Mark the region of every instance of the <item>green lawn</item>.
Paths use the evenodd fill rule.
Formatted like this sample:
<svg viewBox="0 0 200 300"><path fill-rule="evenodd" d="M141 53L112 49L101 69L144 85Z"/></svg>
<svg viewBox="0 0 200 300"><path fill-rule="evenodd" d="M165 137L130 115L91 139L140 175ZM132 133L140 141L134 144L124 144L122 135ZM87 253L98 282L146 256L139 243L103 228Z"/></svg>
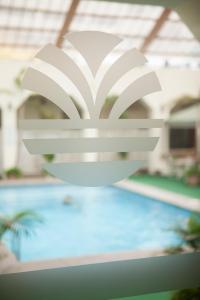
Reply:
<svg viewBox="0 0 200 300"><path fill-rule="evenodd" d="M200 186L196 187L191 187L187 185L184 181L173 177L158 176L148 175L134 175L129 179L136 182L154 186L163 189L187 196L200 199Z"/></svg>
<svg viewBox="0 0 200 300"><path fill-rule="evenodd" d="M146 295L131 297L123 298L119 298L115 300L171 300L173 293L174 292L161 292L163 293L146 294Z"/></svg>

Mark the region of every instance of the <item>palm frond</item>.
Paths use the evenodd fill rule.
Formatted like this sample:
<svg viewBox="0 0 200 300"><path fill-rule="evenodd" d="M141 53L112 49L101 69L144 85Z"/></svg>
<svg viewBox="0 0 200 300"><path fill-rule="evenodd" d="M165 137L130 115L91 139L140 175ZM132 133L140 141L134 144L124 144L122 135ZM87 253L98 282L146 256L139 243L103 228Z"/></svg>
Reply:
<svg viewBox="0 0 200 300"><path fill-rule="evenodd" d="M186 245L195 251L200 249L200 216L198 215L192 215L187 221L184 225L178 225L171 229L169 230L173 230L181 239L182 243L181 248L182 246L182 245ZM168 251L167 249L166 252Z"/></svg>
<svg viewBox="0 0 200 300"><path fill-rule="evenodd" d="M34 233L34 227L37 223L41 223L43 220L40 215L38 215L35 211L31 210L26 210L18 212L11 216L0 216L0 239L2 239L3 235L8 231L16 235L22 235L29 236Z"/></svg>

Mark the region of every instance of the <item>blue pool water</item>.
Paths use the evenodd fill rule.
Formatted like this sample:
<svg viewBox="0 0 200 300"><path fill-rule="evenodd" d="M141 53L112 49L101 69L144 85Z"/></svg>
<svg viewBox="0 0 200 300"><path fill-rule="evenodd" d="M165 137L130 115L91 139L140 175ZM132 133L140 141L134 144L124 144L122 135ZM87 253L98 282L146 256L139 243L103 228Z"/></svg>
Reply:
<svg viewBox="0 0 200 300"><path fill-rule="evenodd" d="M168 229L172 227L179 222L183 222L190 214L190 212L137 194L113 187L91 188L84 188L65 185L33 185L31 186L20 186L4 187L0 188L0 213L6 213L10 214L25 209L32 209L38 212L44 218L44 223L37 226L34 236L27 238L23 238L21 242L21 261L77 256L117 251L122 251L144 249L156 249L177 244L179 240L175 233ZM63 205L63 199L69 195L73 198L73 205ZM6 241L9 246L9 236L7 236Z"/></svg>

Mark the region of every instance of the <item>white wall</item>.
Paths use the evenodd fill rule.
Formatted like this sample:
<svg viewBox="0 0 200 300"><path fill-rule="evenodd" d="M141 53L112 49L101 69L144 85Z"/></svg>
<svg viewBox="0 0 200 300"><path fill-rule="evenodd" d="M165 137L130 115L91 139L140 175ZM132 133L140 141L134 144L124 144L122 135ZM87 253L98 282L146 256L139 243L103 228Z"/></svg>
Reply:
<svg viewBox="0 0 200 300"><path fill-rule="evenodd" d="M2 123L1 150L0 154L3 158L3 168L6 169L15 165L17 158L17 144L18 136L16 112L18 107L21 105L28 95L28 92L17 90L14 84L14 78L17 76L21 69L27 66L29 62L24 61L6 60L0 60L0 71L1 75L0 86L0 107L2 111ZM152 118L162 118L167 119L169 114L170 109L176 99L186 95L197 97L200 93L200 71L173 69L168 68L168 69L155 70L160 80L161 84L163 90L145 98L146 103L152 108ZM166 169L166 162L163 158L167 152L167 131L165 127L162 131L162 137L154 152L150 156L151 158L149 164L151 171L162 169L160 170ZM118 94L122 88L123 84L132 80L141 72L145 73L149 70L146 67L141 70L138 68L135 76L132 71L116 86L113 88L112 93ZM160 134L160 131L156 129L152 129L152 135ZM74 94L74 90L69 90L70 94ZM1 92L8 89L9 93Z"/></svg>

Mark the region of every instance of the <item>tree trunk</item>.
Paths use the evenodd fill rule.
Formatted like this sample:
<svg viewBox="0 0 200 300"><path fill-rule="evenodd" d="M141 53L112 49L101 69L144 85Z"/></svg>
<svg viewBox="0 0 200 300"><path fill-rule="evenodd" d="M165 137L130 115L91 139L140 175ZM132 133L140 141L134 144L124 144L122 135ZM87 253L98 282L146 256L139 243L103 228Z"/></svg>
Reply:
<svg viewBox="0 0 200 300"><path fill-rule="evenodd" d="M8 250L8 249L0 240L0 274L6 273L10 271L11 270L16 266L17 262L17 260L14 254Z"/></svg>

